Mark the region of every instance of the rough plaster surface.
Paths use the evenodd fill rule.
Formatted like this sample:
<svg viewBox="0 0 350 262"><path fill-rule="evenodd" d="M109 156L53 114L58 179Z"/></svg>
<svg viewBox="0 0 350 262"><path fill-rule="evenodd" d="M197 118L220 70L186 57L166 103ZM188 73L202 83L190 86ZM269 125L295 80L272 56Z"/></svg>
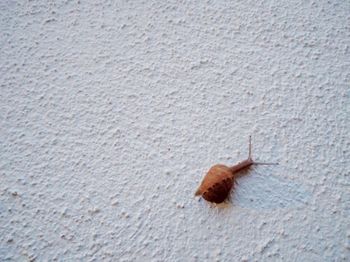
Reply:
<svg viewBox="0 0 350 262"><path fill-rule="evenodd" d="M350 1L102 1L2 1L0 5L0 122L1 177L0 190L0 261L299 261L349 261L350 245L349 209L350 203L349 161ZM240 178L230 203L215 209L193 197L194 192L208 168L215 163L233 164L247 157L247 142L249 134L253 135L254 155L259 161L279 161L280 167L258 167Z"/></svg>

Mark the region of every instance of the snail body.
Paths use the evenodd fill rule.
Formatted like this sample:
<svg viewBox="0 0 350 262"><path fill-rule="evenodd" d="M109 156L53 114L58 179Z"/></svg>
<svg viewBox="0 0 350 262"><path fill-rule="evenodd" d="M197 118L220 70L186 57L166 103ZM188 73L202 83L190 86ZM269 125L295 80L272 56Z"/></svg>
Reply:
<svg viewBox="0 0 350 262"><path fill-rule="evenodd" d="M247 159L233 166L229 167L225 165L221 164L217 164L211 167L202 181L199 187L195 193L195 196L201 196L209 202L217 203L221 203L225 201L228 197L235 183L235 174L243 170L248 168L253 165L275 165L278 163L261 163L253 161L251 154L251 136L249 139L249 155Z"/></svg>

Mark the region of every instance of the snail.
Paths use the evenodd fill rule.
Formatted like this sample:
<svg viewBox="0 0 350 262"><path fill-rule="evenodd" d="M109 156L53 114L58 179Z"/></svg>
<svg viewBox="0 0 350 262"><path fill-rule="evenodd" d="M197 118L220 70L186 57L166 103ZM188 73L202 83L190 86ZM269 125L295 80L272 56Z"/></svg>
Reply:
<svg viewBox="0 0 350 262"><path fill-rule="evenodd" d="M229 195L231 190L234 186L236 179L235 175L239 172L249 168L253 165L278 165L278 163L268 163L256 162L252 159L252 155L251 136L249 136L249 154L247 159L235 165L230 167L222 164L217 164L211 167L202 181L199 187L195 193L195 196L202 196L206 201L218 204L223 202L227 199Z"/></svg>

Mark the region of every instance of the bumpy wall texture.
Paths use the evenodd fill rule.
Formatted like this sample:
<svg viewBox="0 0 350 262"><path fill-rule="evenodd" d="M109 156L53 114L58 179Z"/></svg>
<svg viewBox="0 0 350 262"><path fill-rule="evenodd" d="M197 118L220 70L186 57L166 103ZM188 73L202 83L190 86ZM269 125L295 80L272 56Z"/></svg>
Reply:
<svg viewBox="0 0 350 262"><path fill-rule="evenodd" d="M2 1L0 5L0 139L0 261L291 261L349 261L350 245L349 117L350 49L350 1L344 1L116 1ZM279 161L279 166L262 166L242 175L229 203L216 208L194 198L194 192L209 167L215 163L234 164L248 156L248 135L253 136L253 154L258 161Z"/></svg>

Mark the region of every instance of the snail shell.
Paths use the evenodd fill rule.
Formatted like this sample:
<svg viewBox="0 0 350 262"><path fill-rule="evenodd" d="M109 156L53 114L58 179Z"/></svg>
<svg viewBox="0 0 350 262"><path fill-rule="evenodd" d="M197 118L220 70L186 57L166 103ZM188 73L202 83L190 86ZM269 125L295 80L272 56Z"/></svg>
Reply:
<svg viewBox="0 0 350 262"><path fill-rule="evenodd" d="M210 202L218 203L222 203L228 197L233 186L235 181L233 174L232 169L222 164L218 164L211 167L197 190L195 194L197 196L201 195L204 199Z"/></svg>

